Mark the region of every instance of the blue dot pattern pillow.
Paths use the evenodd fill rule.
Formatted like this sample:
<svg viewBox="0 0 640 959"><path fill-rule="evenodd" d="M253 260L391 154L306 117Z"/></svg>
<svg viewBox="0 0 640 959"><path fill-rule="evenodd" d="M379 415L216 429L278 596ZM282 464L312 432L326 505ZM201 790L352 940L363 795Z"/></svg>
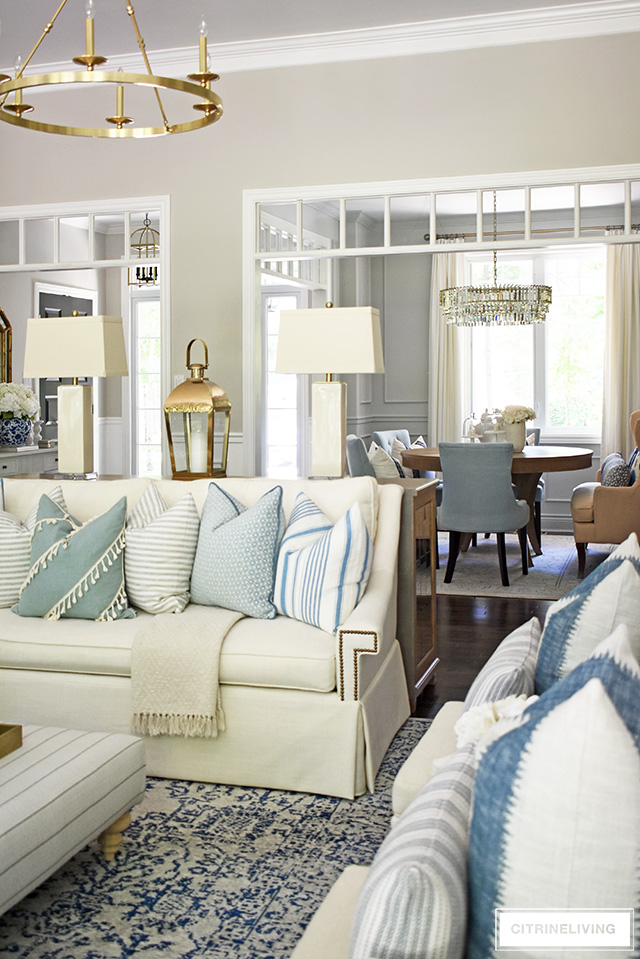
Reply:
<svg viewBox="0 0 640 959"><path fill-rule="evenodd" d="M470 916L467 949L467 959L487 959L505 954L495 951L495 910L499 908L627 908L640 902L640 724L640 670L628 643L624 624L595 649L594 655L546 692L523 713L523 723L488 746L480 762L476 778L469 855Z"/></svg>
<svg viewBox="0 0 640 959"><path fill-rule="evenodd" d="M134 617L135 613L128 606L124 583L123 557L126 498L122 498L105 513L82 524L44 493L40 499L31 546L29 575L13 610L22 616L39 617L54 620L64 617L103 621Z"/></svg>
<svg viewBox="0 0 640 959"><path fill-rule="evenodd" d="M276 486L265 494L251 507L247 507L215 483L211 483L203 509L191 580L191 601L197 604L215 606L235 610L256 618L272 619L277 615L273 599L275 574L278 551L285 526L285 519L282 503L282 487Z"/></svg>

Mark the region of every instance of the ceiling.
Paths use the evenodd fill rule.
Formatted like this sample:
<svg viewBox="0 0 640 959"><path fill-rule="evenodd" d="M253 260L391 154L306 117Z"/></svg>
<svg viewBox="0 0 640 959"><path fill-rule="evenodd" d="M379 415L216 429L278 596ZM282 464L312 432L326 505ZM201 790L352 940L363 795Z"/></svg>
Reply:
<svg viewBox="0 0 640 959"><path fill-rule="evenodd" d="M153 52L196 47L199 25L203 16L207 23L209 46L264 41L268 39L323 35L347 31L378 31L398 25L422 25L441 34L445 26L449 33L457 27L469 34L476 32L475 43L482 43L480 21L483 17L503 29L512 19L522 26L553 22L573 23L578 35L634 29L629 16L640 17L640 3L635 0L602 0L576 3L562 0L435 0L313 0L140 0L131 0L150 58ZM59 6L60 0L0 0L0 65L12 66L18 53L25 59ZM33 65L65 62L73 55L84 52L84 22L85 0L66 0L66 4L33 60ZM126 12L126 0L95 0L96 51L112 57L135 53L137 46L130 18ZM599 28L606 18L610 28ZM532 33L533 40L546 38ZM579 19L584 25L578 29L575 25Z"/></svg>

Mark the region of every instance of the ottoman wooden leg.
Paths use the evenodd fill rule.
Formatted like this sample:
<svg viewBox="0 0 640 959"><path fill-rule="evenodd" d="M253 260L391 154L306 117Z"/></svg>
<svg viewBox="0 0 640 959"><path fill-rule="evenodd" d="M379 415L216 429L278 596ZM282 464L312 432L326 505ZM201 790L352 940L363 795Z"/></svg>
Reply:
<svg viewBox="0 0 640 959"><path fill-rule="evenodd" d="M113 860L116 852L120 845L122 840L122 833L127 828L131 821L130 813L126 812L100 834L99 840L104 856L107 861Z"/></svg>

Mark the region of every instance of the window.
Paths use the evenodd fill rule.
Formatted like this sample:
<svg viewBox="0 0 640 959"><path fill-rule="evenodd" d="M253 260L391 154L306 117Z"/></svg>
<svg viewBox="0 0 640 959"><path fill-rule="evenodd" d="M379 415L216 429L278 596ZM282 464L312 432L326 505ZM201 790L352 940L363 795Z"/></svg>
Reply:
<svg viewBox="0 0 640 959"><path fill-rule="evenodd" d="M144 295L136 291L132 293L133 349L135 368L132 372L135 410L134 433L134 455L135 471L137 475L162 474L162 452L163 406L161 395L161 342L160 301L158 295Z"/></svg>
<svg viewBox="0 0 640 959"><path fill-rule="evenodd" d="M266 399L265 406L266 414L265 475L270 477L295 478L299 475L298 430L298 378L295 373L287 374L274 372L276 360L280 310L285 309L296 309L298 305L298 295L292 294L270 294L264 296L266 339Z"/></svg>
<svg viewBox="0 0 640 959"><path fill-rule="evenodd" d="M469 385L467 404L477 417L487 409L501 408L508 403L520 403L534 407L537 412L536 425L551 433L600 433L602 406L604 337L604 303L606 279L605 249L599 246L506 254L498 253L498 284L544 283L552 286L552 305L545 323L531 326L470 329L469 334ZM493 263L491 255L471 255L467 256L470 284L479 285L493 282Z"/></svg>

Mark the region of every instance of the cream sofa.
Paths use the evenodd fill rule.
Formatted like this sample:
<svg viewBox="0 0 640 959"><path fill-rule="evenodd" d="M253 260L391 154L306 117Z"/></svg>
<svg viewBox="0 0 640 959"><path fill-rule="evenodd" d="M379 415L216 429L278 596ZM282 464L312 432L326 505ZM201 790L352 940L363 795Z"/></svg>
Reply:
<svg viewBox="0 0 640 959"><path fill-rule="evenodd" d="M401 652L396 636L397 559L402 489L394 485L379 487L371 478L366 477L328 481L275 481L264 478L227 478L216 482L248 507L277 484L283 486L283 506L287 519L299 490L304 490L335 523L356 500L360 505L374 545L372 570L364 597L335 635L282 615L271 620L242 618L225 637L220 660L221 695L227 728L215 738L145 737L147 773L151 776L295 790L352 798L374 787L375 776L388 745L410 712ZM19 616L8 607L0 610L0 698L3 721L130 733L132 712L131 649L134 633L150 621L150 614L138 611L135 618L105 623L63 618L54 622ZM69 512L83 522L106 510L125 495L129 512L152 480L139 478L87 481L5 478L5 510L23 521L44 493L60 484ZM191 491L200 513L211 481L158 480L158 488L168 507ZM188 624L190 611L203 609L190 605L175 619Z"/></svg>
<svg viewBox="0 0 640 959"><path fill-rule="evenodd" d="M292 952L292 959L379 959L381 955L402 959L453 957L475 959L497 958L495 911L500 908L564 910L568 907L627 909L638 901L640 886L636 865L640 845L638 771L640 760L640 721L635 705L640 694L640 544L634 532L567 597L551 605L542 624L534 617L505 637L477 676L463 702L446 702L397 774L392 789L392 827L370 866L350 864L339 876ZM625 811L631 825L625 830L606 814L612 804ZM526 949L527 956L547 956L550 946ZM593 735L607 723L599 742ZM625 956L637 955L632 943Z"/></svg>

